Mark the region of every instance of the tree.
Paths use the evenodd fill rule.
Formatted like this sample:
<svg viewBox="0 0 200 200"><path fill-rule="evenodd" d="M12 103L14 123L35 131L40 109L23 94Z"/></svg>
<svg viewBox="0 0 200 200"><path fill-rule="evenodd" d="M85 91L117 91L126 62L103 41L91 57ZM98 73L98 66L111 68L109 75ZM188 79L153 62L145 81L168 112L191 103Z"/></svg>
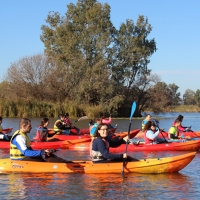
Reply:
<svg viewBox="0 0 200 200"><path fill-rule="evenodd" d="M86 103L97 104L111 98L113 91L111 80L109 79L110 75L110 69L107 63L108 52L113 41L114 35L116 31L110 20L110 8L108 4L101 4L94 0L78 0L77 5L71 4L67 5L68 9L65 17L61 17L58 13L49 13L46 21L49 25L43 25L41 39L45 46L45 51L49 56L57 59L57 61L62 63L63 70L66 71L65 75L66 76L59 80L68 88L73 88L70 90L71 98L82 103Z"/></svg>
<svg viewBox="0 0 200 200"><path fill-rule="evenodd" d="M56 95L57 90L53 89L52 88L52 83L55 80L50 77L55 74L57 70L57 66L49 61L47 57L43 54L38 54L36 55L22 58L18 62L12 63L10 67L8 69L6 81L7 83L7 92L8 96L12 99L16 99L33 100L31 99L43 100L47 99L50 100L55 101Z"/></svg>
<svg viewBox="0 0 200 200"><path fill-rule="evenodd" d="M195 92L189 89L188 88L185 92L184 97L184 104L189 105L195 105L196 101L195 103Z"/></svg>
<svg viewBox="0 0 200 200"><path fill-rule="evenodd" d="M200 108L200 90L198 89L195 93L194 97L195 101L195 102Z"/></svg>
<svg viewBox="0 0 200 200"><path fill-rule="evenodd" d="M130 92L132 88L136 86L137 79L141 81L141 77L145 76L149 76L151 70L147 68L149 62L149 58L156 50L156 44L154 39L148 39L148 35L149 35L152 29L151 25L148 23L148 19L143 16L139 16L136 26L132 20L126 20L126 23L122 23L118 32L116 40L116 44L113 48L113 52L116 52L112 68L112 78L115 82L117 90L122 92L124 91L123 87L125 84L126 88L124 95L126 100L130 96Z"/></svg>

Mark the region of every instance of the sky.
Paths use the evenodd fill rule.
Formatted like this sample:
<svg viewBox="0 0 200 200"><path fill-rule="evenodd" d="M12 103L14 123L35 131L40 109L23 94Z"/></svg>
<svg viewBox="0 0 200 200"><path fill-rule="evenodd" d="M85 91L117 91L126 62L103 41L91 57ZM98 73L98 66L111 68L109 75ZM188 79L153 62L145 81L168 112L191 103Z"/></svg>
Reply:
<svg viewBox="0 0 200 200"><path fill-rule="evenodd" d="M150 58L150 63L148 67L155 74L159 75L161 81L167 84L175 84L179 87L178 91L183 95L187 89L195 91L200 88L199 78L200 74L200 1L198 0L139 0L97 0L101 3L108 3L111 8L111 20L114 26L119 29L120 25L128 19L132 19L136 24L139 14L148 18L148 22L153 28L148 39L155 39L157 50ZM76 4L78 0L0 0L0 22L1 26L0 31L0 81L4 80L11 63L14 63L27 56L31 56L44 52L44 46L40 39L41 31L41 26L46 24L45 21L49 12L52 11L59 12L62 17L67 11L67 5L71 3Z"/></svg>

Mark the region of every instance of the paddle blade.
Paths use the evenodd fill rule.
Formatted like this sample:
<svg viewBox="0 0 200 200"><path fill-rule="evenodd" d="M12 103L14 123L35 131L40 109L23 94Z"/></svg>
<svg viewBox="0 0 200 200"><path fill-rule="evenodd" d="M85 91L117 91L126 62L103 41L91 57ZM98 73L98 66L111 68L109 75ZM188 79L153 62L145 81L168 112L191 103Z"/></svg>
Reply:
<svg viewBox="0 0 200 200"><path fill-rule="evenodd" d="M132 105L131 111L130 120L132 118L134 113L136 109L136 102L134 101Z"/></svg>
<svg viewBox="0 0 200 200"><path fill-rule="evenodd" d="M81 121L87 119L89 119L88 116L84 116L75 121L76 122Z"/></svg>

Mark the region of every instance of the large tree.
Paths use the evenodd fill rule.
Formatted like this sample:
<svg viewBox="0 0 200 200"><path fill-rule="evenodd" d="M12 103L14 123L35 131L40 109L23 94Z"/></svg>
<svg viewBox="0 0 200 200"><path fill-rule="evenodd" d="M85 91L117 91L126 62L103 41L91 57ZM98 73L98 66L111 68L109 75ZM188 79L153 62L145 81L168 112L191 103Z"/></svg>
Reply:
<svg viewBox="0 0 200 200"><path fill-rule="evenodd" d="M81 103L91 103L96 104L109 98L113 92L110 76L110 69L107 63L108 52L113 41L114 35L116 31L110 20L110 6L107 4L101 4L95 0L85 0L83 1L79 0L76 5L72 4L67 5L68 9L65 17L61 17L59 13L49 13L46 21L49 25L43 25L41 39L44 43L45 47L45 51L50 56L55 58L62 63L63 68L67 69L65 75L66 78L60 79L65 87L72 88L70 92L72 97Z"/></svg>

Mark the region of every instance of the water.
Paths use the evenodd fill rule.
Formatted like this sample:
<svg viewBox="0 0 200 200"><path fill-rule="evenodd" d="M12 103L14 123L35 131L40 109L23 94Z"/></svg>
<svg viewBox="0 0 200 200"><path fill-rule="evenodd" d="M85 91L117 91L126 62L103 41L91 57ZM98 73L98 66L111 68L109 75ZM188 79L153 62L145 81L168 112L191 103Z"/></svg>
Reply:
<svg viewBox="0 0 200 200"><path fill-rule="evenodd" d="M200 174L200 153L197 154L193 161L185 168L178 173L153 175L149 174L138 174L134 173L125 175L124 177L120 174L0 174L0 199L72 199L142 199L188 199L195 200L200 198L200 188L199 190L200 180L199 178ZM196 131L200 129L200 113L168 113L163 116L159 116L160 126L166 130L170 127L175 118L180 114L184 115L183 125L188 126L192 125L192 130ZM56 152L60 157L78 160L89 159L89 151L63 150ZM136 158L140 158L163 157L183 154L184 152L133 152L129 154ZM19 119L15 118L9 118L3 120L2 126L5 128L13 126L14 131L18 129L18 125ZM118 124L118 131L128 131L129 119L119 119L117 120L113 120L113 125ZM36 119L31 119L33 128L29 136L32 139L35 134L36 128L40 122L41 119L35 118ZM131 124L132 129L140 128L142 119L133 119ZM89 120L87 120L74 123L78 128L86 127ZM8 157L9 153L9 150L0 150L0 157ZM50 123L49 127L53 127L53 124L56 119L50 119Z"/></svg>

